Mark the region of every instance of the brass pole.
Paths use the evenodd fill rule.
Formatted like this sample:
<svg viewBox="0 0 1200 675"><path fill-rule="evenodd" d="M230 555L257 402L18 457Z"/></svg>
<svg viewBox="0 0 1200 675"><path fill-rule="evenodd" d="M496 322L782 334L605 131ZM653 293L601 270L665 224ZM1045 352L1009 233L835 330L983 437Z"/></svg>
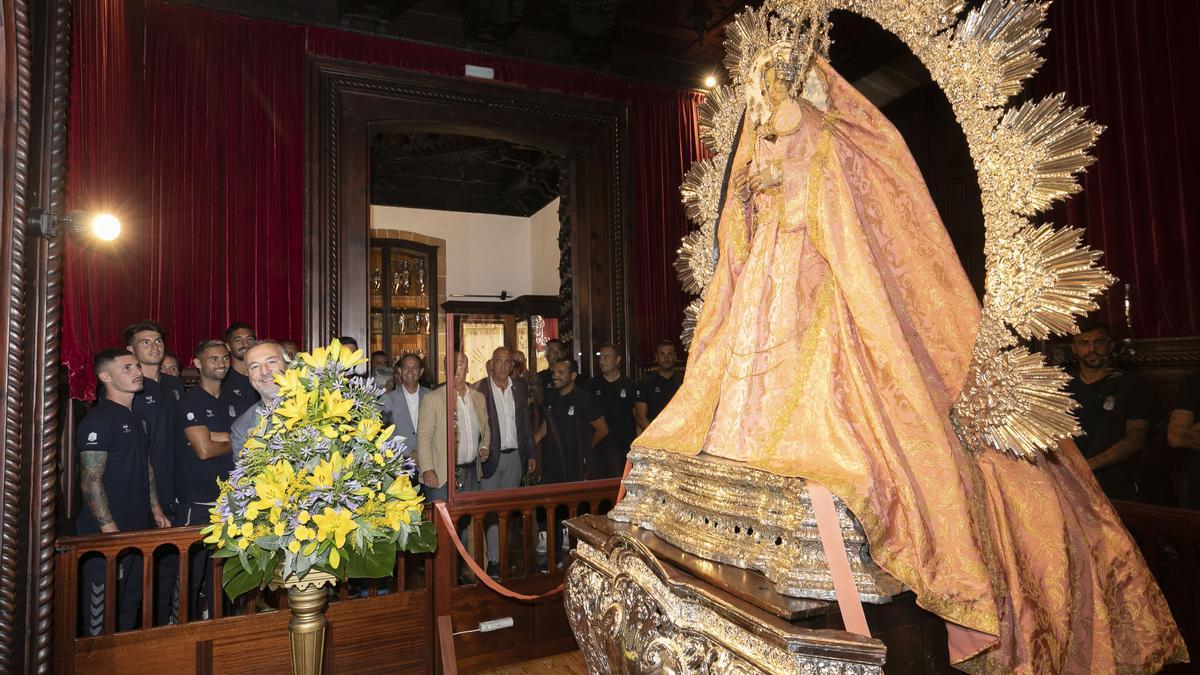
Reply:
<svg viewBox="0 0 1200 675"><path fill-rule="evenodd" d="M310 584L302 588L288 587L288 603L292 616L289 626L293 675L319 675L322 671L327 621L324 613L328 603L325 585Z"/></svg>

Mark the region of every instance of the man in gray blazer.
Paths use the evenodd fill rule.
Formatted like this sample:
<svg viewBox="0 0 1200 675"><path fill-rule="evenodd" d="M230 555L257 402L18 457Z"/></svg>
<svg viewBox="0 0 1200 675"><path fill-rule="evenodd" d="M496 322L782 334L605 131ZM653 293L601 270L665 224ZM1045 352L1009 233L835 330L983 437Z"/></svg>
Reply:
<svg viewBox="0 0 1200 675"><path fill-rule="evenodd" d="M428 388L420 385L420 380L423 376L424 368L422 359L415 354L405 354L399 361L399 385L385 395L382 402L385 424L395 424L393 436L403 437L407 453L411 455L415 451L417 443L417 428L419 416L420 402L429 392Z"/></svg>
<svg viewBox="0 0 1200 675"><path fill-rule="evenodd" d="M247 375L252 386L261 398L234 420L231 428L232 452L235 459L239 457L251 432L260 422L263 402L271 400L278 394L279 386L274 379L274 375L285 370L288 364L287 358L283 348L279 342L272 340L265 340L257 342L246 351L243 358L247 368Z"/></svg>

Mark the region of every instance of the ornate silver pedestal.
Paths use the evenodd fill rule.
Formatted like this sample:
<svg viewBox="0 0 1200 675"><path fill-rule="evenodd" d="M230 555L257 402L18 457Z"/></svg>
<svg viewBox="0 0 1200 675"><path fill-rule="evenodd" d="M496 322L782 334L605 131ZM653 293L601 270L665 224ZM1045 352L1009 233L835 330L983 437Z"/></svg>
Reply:
<svg viewBox="0 0 1200 675"><path fill-rule="evenodd" d="M592 515L567 522L578 543L565 582L564 601L568 617L588 668L594 674L655 673L740 674L759 673L817 675L881 675L887 651L880 641L836 630L815 630L797 627L752 603L755 584L740 584L736 578L719 587L664 564L630 529ZM824 612L828 603L792 600L791 606L804 605L813 612Z"/></svg>
<svg viewBox="0 0 1200 675"><path fill-rule="evenodd" d="M705 455L694 457L670 453L635 450L628 455L634 466L625 481L627 496L608 515L614 520L653 530L659 537L685 551L703 558L763 573L781 594L797 597L832 600L835 594L804 479L773 475L732 461ZM867 540L856 519L835 496L835 502L856 586L864 603L885 603L905 588L871 561Z"/></svg>

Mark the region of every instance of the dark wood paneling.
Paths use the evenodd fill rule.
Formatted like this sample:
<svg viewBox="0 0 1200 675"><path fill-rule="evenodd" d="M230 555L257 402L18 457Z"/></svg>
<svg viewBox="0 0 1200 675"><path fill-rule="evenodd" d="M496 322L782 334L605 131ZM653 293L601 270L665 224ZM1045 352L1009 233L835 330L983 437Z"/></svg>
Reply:
<svg viewBox="0 0 1200 675"><path fill-rule="evenodd" d="M306 243L306 336L309 344L322 343L337 334L365 335L367 331L367 242L369 238L369 139L373 133L419 130L494 138L548 150L567 158L570 182L575 341L575 352L590 354L596 344L610 340L626 344L631 309L627 253L629 230L627 107L623 104L533 92L499 84L440 78L387 68L314 58L310 66L308 159L309 207Z"/></svg>

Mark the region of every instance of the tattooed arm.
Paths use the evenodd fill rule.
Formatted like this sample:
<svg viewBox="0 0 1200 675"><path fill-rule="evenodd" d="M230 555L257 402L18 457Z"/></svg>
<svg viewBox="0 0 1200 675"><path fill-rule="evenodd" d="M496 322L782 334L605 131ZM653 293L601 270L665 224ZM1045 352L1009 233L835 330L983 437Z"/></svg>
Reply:
<svg viewBox="0 0 1200 675"><path fill-rule="evenodd" d="M155 473L152 465L148 465L150 505L154 521L157 527L164 528L171 527L171 523L163 511L159 503L156 482Z"/></svg>
<svg viewBox="0 0 1200 675"><path fill-rule="evenodd" d="M83 497L88 507L100 526L102 532L109 533L120 531L111 514L105 489L102 480L107 462L107 452L93 451L84 451L80 453L81 471L81 489Z"/></svg>

